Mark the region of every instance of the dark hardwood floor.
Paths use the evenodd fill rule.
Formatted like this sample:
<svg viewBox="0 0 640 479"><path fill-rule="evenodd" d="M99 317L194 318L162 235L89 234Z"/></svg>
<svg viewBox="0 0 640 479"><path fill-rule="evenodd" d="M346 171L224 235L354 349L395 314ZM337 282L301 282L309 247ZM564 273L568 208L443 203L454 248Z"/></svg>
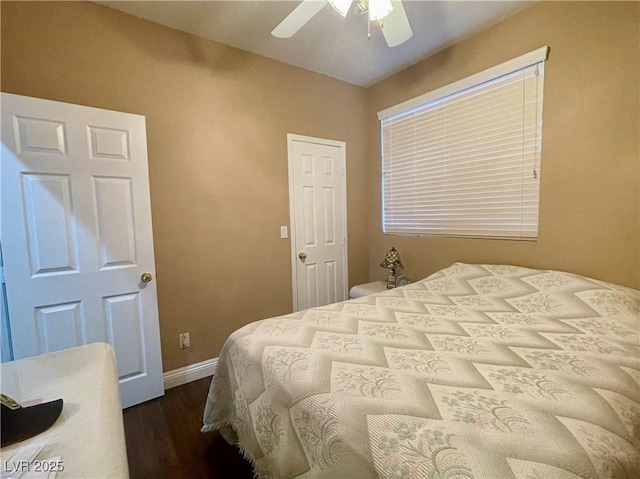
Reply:
<svg viewBox="0 0 640 479"><path fill-rule="evenodd" d="M252 479L254 474L251 467L236 447L228 444L218 432L201 433L203 412L211 376L165 391L165 396L125 409L123 413L130 475L131 479L146 478L194 478Z"/></svg>

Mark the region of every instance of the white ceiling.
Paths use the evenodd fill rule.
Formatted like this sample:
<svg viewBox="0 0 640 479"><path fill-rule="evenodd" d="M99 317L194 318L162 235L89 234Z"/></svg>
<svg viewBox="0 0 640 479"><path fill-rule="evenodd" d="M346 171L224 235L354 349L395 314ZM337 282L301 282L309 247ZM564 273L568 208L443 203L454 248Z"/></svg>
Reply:
<svg viewBox="0 0 640 479"><path fill-rule="evenodd" d="M399 46L389 49L377 24L371 23L371 38L367 41L367 15L350 14L344 19L328 4L290 39L274 38L270 31L299 4L301 0L281 1L264 0L162 1L97 1L99 3L157 23L319 73L356 85L369 86L448 46L506 18L532 4L524 1L450 1L404 0L403 5L414 33L412 39Z"/></svg>

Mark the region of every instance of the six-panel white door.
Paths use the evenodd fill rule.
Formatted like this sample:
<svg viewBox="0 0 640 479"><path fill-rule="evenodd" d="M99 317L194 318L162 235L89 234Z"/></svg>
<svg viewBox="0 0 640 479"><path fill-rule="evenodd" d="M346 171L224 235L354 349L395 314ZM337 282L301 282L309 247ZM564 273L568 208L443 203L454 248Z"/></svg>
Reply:
<svg viewBox="0 0 640 479"><path fill-rule="evenodd" d="M140 275L147 272L155 278L147 157L145 118L142 116L2 93L2 240L13 353L17 359L98 341L109 342L115 349L123 408L164 394L155 280L143 282Z"/></svg>
<svg viewBox="0 0 640 479"><path fill-rule="evenodd" d="M345 197L346 193L345 170L345 143L289 134L288 138L289 142L289 155L292 232L292 253L294 284L294 310L300 310L345 300L347 296L346 214Z"/></svg>

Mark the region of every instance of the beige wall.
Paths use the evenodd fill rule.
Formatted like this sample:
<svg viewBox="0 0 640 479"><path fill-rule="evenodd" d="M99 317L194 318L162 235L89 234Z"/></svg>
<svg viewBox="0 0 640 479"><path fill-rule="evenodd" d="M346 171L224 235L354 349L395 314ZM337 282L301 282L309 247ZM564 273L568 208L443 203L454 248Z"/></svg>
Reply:
<svg viewBox="0 0 640 479"><path fill-rule="evenodd" d="M146 115L164 369L169 370L217 356L227 335L247 322L291 311L290 242L279 238L279 226L288 224L286 132L347 141L349 276L351 285L385 276L378 264L391 244L399 248L409 276L420 278L455 261L510 263L571 271L640 288L639 44L639 3L542 2L366 90L157 25L94 4L70 2L2 2L2 91ZM537 242L388 237L381 234L379 128L375 112L544 45L552 47L546 68L541 193L540 237ZM178 333L191 331L191 349L178 350Z"/></svg>
<svg viewBox="0 0 640 479"><path fill-rule="evenodd" d="M369 271L372 278L384 278L386 272L378 265L392 244L399 250L409 276L420 278L456 261L518 264L533 267L565 270L633 287L640 288L640 188L639 115L640 5L636 2L541 2L470 38L367 89L369 209ZM545 72L539 231L538 242L461 239L418 238L386 236L381 233L380 170L380 135L376 112L535 49L545 44L552 48Z"/></svg>
<svg viewBox="0 0 640 479"><path fill-rule="evenodd" d="M286 136L287 132L347 141L349 278L352 285L368 279L366 239L367 202L364 176L365 164L364 89L163 27L95 4L79 2L1 2L2 13L2 91L146 115L159 307L164 369L170 370L217 356L226 337L237 328L256 319L292 312L290 241L280 239L280 226L289 223ZM178 333L191 332L191 348L179 350Z"/></svg>

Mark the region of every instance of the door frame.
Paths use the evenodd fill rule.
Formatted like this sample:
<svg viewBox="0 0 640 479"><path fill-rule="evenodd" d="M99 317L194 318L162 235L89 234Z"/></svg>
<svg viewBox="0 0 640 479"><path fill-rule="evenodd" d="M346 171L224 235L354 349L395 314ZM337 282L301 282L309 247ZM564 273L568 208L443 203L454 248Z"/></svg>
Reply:
<svg viewBox="0 0 640 479"><path fill-rule="evenodd" d="M346 168L346 142L288 133L287 134L288 173L289 207L289 213L290 229L289 233L291 248L292 283L293 301L293 312L298 311L298 299L297 295L298 291L297 278L297 253L298 249L295 242L296 234L294 192L293 163L293 142L298 141L336 147L340 148L340 159L342 198L344 240L342 260L344 264L343 272L344 278L344 297L348 298L348 252L347 207Z"/></svg>

